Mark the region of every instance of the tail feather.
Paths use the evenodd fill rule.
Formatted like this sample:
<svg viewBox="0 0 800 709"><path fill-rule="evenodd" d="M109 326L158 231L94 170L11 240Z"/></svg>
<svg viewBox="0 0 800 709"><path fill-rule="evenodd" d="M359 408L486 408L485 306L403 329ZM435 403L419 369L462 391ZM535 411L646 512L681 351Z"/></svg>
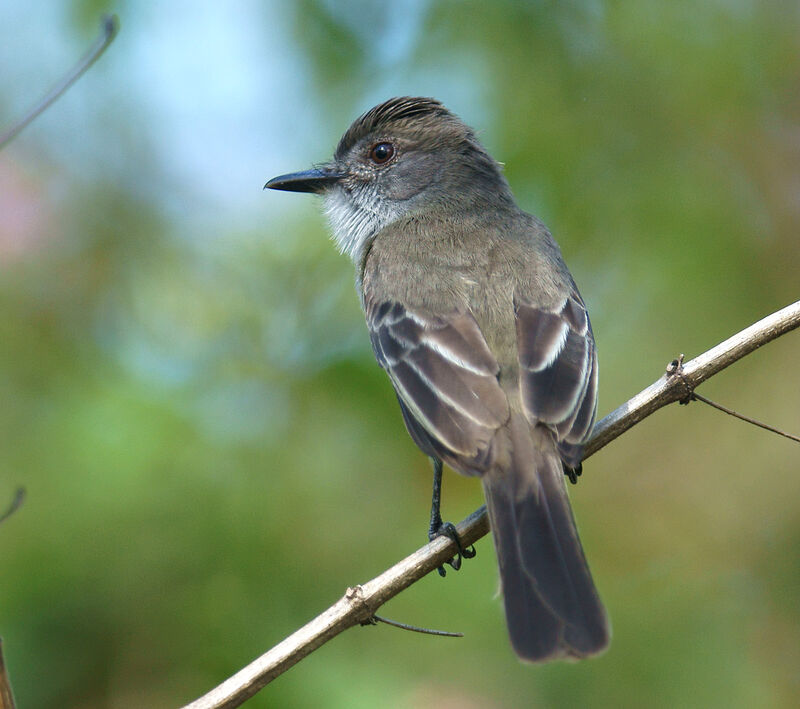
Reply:
<svg viewBox="0 0 800 709"><path fill-rule="evenodd" d="M513 414L508 428L510 452L502 465L495 466L482 477L500 569L508 628L512 644L518 655L527 661L540 662L565 657L581 658L604 651L610 640L609 622L593 582L579 539L567 496L561 463L551 432L539 427L532 429L521 414Z"/></svg>

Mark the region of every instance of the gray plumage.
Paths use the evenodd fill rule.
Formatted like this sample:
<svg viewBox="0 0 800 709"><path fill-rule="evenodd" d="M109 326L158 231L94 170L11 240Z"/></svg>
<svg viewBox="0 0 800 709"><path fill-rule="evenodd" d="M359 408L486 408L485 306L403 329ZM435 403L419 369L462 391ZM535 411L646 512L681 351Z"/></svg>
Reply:
<svg viewBox="0 0 800 709"><path fill-rule="evenodd" d="M556 244L542 223L518 208L500 168L479 143L470 129L434 99L404 97L388 100L357 119L342 137L332 162L308 172L273 179L270 188L322 192L336 243L356 264L356 278L376 358L392 380L409 433L420 448L463 474L482 477L497 552L512 646L523 659L535 661L594 655L607 647L611 631L581 548L567 497L562 465L577 466L596 414L597 360L591 327L585 306Z"/></svg>

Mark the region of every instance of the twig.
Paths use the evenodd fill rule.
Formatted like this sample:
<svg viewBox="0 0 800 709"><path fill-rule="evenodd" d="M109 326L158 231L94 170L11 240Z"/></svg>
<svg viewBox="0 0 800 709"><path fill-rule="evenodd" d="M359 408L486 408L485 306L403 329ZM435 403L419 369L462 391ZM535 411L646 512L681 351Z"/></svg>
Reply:
<svg viewBox="0 0 800 709"><path fill-rule="evenodd" d="M374 615L369 619L361 624L364 625L374 625L380 622L401 629L418 633L444 637L463 637L463 633L424 628L396 621L378 615Z"/></svg>
<svg viewBox="0 0 800 709"><path fill-rule="evenodd" d="M119 28L118 19L113 15L105 15L101 21L101 34L90 49L80 59L77 63L28 113L3 133L0 137L0 149L10 142L28 125L54 102L98 59L113 40Z"/></svg>
<svg viewBox="0 0 800 709"><path fill-rule="evenodd" d="M25 496L25 489L21 487L16 490L14 497L7 510L0 515L0 523L4 522L7 519L20 507L24 500Z"/></svg>
<svg viewBox="0 0 800 709"><path fill-rule="evenodd" d="M231 709L239 706L275 678L342 631L366 621L373 616L379 607L453 556L456 550L455 542L445 537L438 537L366 584L348 589L345 596L317 617L205 695L183 709ZM595 453L637 423L663 406L684 399L687 395L687 385L693 389L707 379L766 343L800 326L800 300L756 323L685 364L682 371L683 378L670 374L665 375L600 421L595 427L586 447L585 458ZM489 532L485 506L457 525L457 530L464 546L469 546Z"/></svg>
<svg viewBox="0 0 800 709"><path fill-rule="evenodd" d="M683 381L686 393L683 399L679 401L680 404L687 405L693 401L699 401L708 405L722 412L758 427L786 438L794 441L800 443L800 437L788 433L730 409L702 395L698 394L684 376L683 364L685 355L682 352L678 357L669 364L666 369L666 374L678 377Z"/></svg>
<svg viewBox="0 0 800 709"><path fill-rule="evenodd" d="M188 705L183 709L229 709L239 706L275 678L332 638L349 628L369 620L379 607L452 557L455 552L455 543L449 537L440 536L365 584L349 588L342 598L321 614L204 696ZM488 533L489 527L484 506L455 527L463 545L470 545Z"/></svg>
<svg viewBox="0 0 800 709"><path fill-rule="evenodd" d="M15 709L15 704L10 682L6 668L3 653L3 642L0 636L0 709ZM18 509L24 500L25 494L24 488L20 487L16 491L13 499L7 510L0 515L0 523L4 522L9 517Z"/></svg>
<svg viewBox="0 0 800 709"><path fill-rule="evenodd" d="M0 709L15 709L15 704L13 694L5 665L3 654L2 638L0 638Z"/></svg>
<svg viewBox="0 0 800 709"><path fill-rule="evenodd" d="M700 401L716 409L741 420L794 441L800 443L800 437L791 434L735 411L695 392L692 392L692 399Z"/></svg>
<svg viewBox="0 0 800 709"><path fill-rule="evenodd" d="M595 427L585 449L584 458L589 457L637 423L663 406L685 398L690 392L686 390L687 384L692 390L709 378L755 350L800 325L800 300L766 317L683 365L682 378L666 374L658 380L601 420Z"/></svg>

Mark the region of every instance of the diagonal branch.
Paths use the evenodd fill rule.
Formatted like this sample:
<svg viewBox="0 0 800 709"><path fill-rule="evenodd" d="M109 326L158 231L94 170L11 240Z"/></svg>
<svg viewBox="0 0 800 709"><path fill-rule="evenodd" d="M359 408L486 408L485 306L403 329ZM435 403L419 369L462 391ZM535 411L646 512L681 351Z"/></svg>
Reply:
<svg viewBox="0 0 800 709"><path fill-rule="evenodd" d="M119 28L118 19L113 15L107 15L102 18L101 25L101 34L92 46L78 62L23 118L19 120L0 135L0 150L9 143L26 127L53 103L74 83L83 75L102 54L113 40Z"/></svg>
<svg viewBox="0 0 800 709"><path fill-rule="evenodd" d="M24 501L25 497L25 489L21 487L16 490L16 491L11 503L5 511L0 512L0 523L4 522L8 518L17 511ZM0 709L2 709L1 705Z"/></svg>
<svg viewBox="0 0 800 709"><path fill-rule="evenodd" d="M15 705L14 698L7 672L3 656L3 651L2 638L0 638L0 709L15 709Z"/></svg>
<svg viewBox="0 0 800 709"><path fill-rule="evenodd" d="M595 427L585 449L584 458L589 457L637 423L667 404L682 400L697 386L733 363L780 336L800 326L800 300L766 317L691 360L682 364L682 377L666 374L601 420Z"/></svg>
<svg viewBox="0 0 800 709"><path fill-rule="evenodd" d="M349 588L344 596L324 612L205 695L183 709L229 709L237 707L303 658L346 629L369 621L379 607L451 558L456 551L455 542L445 537L438 537L366 584ZM686 363L675 361L658 380L601 420L595 427L585 450L585 457L589 457L643 419L665 405L686 399L694 388L734 362L749 354L759 347L800 326L800 300L761 320ZM486 508L482 507L456 526L464 546L469 546L489 532Z"/></svg>

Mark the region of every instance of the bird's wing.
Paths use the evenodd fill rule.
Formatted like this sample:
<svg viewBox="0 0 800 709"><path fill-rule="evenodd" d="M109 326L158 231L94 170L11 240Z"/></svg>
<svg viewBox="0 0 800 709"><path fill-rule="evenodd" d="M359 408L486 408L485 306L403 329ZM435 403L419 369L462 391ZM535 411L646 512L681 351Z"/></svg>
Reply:
<svg viewBox="0 0 800 709"><path fill-rule="evenodd" d="M403 408L409 431L425 451L425 447L417 438L424 433L433 442L435 450L440 456L444 447L447 459L476 460L485 453L499 427L508 420L509 412L507 399L497 380L499 365L487 345L473 316L466 312L454 312L448 315L435 315L407 307L398 302L385 301L378 303L367 303L367 320L372 344L377 360L390 376Z"/></svg>
<svg viewBox="0 0 800 709"><path fill-rule="evenodd" d="M516 324L520 371L520 391L526 415L531 423L543 423L554 431L562 457L572 466L580 462L581 446L591 432L596 412L598 364L593 335L586 309L577 290L573 289L557 307L546 309L527 302L522 298L515 298Z"/></svg>

